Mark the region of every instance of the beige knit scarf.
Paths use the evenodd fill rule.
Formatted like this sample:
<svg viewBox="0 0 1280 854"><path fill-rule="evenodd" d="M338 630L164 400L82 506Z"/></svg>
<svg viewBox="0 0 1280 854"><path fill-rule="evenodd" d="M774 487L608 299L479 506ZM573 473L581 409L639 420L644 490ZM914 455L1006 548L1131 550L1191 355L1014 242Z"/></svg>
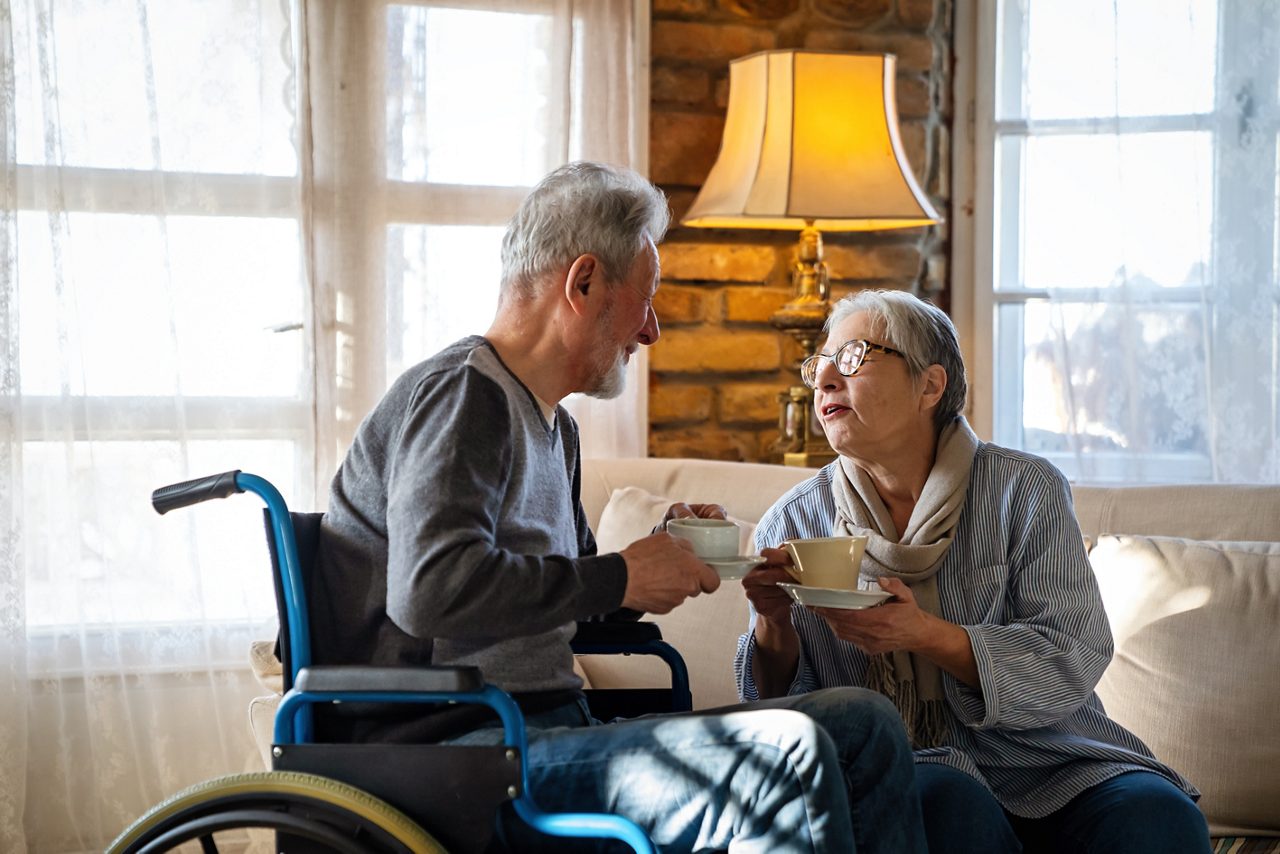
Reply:
<svg viewBox="0 0 1280 854"><path fill-rule="evenodd" d="M866 581L888 575L905 581L922 610L941 617L936 575L953 540L966 497L972 463L980 441L960 415L940 432L934 464L904 532L901 536L868 474L847 458L841 456L832 487L837 511L835 535L867 535L868 541L859 578ZM868 686L891 699L900 712L914 748L937 747L946 736L947 728L941 670L926 658L902 650L869 656Z"/></svg>

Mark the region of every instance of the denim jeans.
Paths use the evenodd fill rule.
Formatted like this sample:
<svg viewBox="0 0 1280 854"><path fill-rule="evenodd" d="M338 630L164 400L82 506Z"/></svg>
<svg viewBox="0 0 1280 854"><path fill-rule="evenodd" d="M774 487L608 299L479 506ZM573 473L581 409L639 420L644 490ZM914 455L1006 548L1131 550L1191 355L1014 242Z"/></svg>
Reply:
<svg viewBox="0 0 1280 854"><path fill-rule="evenodd" d="M637 822L663 851L712 851L730 849L737 853L834 852L868 854L909 854L926 851L910 749L896 709L880 695L857 688L832 688L806 694L696 713L650 716L607 724L592 721L584 707L570 706L528 718L530 792L542 810L616 812ZM503 832L513 850L530 850L538 844L532 833L507 822ZM494 743L501 740L501 730L484 728L451 743ZM560 851L572 847L561 841L547 847Z"/></svg>
<svg viewBox="0 0 1280 854"><path fill-rule="evenodd" d="M936 763L917 764L917 778L931 853L1016 854L1144 854L1208 854L1210 847L1207 823L1191 798L1163 777L1148 771L1130 771L1088 788L1056 812L1036 820L1008 814L986 788L963 772Z"/></svg>

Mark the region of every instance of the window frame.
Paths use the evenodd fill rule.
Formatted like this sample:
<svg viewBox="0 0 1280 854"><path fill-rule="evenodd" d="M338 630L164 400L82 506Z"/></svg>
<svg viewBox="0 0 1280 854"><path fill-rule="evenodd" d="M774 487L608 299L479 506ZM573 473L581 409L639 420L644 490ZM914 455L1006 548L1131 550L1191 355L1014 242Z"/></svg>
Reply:
<svg viewBox="0 0 1280 854"><path fill-rule="evenodd" d="M1130 117L1039 120L997 118L1000 92L1017 88L1000 86L998 54L1002 48L1011 55L1006 67L1021 70L1021 43L998 41L998 27L1019 25L1017 4L1003 0L956 0L955 31L957 125L953 150L955 186L953 310L970 376L967 414L978 435L991 439L1022 433L1021 360L1006 357L1023 346L1022 329L1016 324L1001 326L996 317L1001 308L1049 298L1049 292L1021 287L999 288L998 283L1017 273L1020 217L1008 216L996 224L997 193L1004 213L1018 210L1020 183L1014 170L1000 170L997 146L1006 139L1015 146L1020 138L1061 134L1106 134L1159 131L1200 131L1217 135L1231 132L1235 124L1251 120L1250 132L1280 135L1280 107L1276 102L1276 80L1271 80L1270 98L1249 117L1229 108L1224 95L1252 70L1245 65L1261 46L1280 38L1280 27L1270 33L1239 25L1223 27L1223 8L1249 0L1220 0L1217 55L1219 68L1211 113ZM1266 211L1273 236L1280 213L1275 203L1277 159L1261 157L1226 170L1221 166L1222 154L1237 155L1239 148L1215 144L1214 197L1211 262L1219 256L1216 248L1233 226ZM1213 461L1198 454L1091 454L1097 481L1213 479ZM1223 219L1220 200L1231 174L1270 176L1255 182L1272 200ZM1201 305L1205 295L1196 287L1148 288L1142 295L1156 305ZM1095 303L1118 298L1104 289L1083 289L1068 296L1055 292L1054 301ZM1274 278L1280 248L1253 243ZM1073 454L1044 454L1075 478ZM1220 288L1223 277L1214 272L1210 288ZM1212 293L1206 309L1212 311Z"/></svg>

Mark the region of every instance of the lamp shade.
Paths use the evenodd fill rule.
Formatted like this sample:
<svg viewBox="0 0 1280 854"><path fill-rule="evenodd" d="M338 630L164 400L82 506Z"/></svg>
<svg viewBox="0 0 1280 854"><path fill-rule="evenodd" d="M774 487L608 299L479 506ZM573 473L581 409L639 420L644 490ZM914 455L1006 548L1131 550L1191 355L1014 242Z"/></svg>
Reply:
<svg viewBox="0 0 1280 854"><path fill-rule="evenodd" d="M720 153L700 192L681 224L690 226L783 229L803 229L810 221L820 231L864 231L926 226L941 219L917 183L901 147L895 100L895 59L894 55L781 50L753 54L730 62L728 107Z"/></svg>

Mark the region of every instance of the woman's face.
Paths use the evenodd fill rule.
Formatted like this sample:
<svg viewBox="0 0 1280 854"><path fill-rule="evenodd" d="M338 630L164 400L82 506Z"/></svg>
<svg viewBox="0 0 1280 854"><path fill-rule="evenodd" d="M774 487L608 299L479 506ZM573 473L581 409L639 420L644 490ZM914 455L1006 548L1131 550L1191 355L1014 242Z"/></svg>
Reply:
<svg viewBox="0 0 1280 854"><path fill-rule="evenodd" d="M830 359L822 359L816 378L814 397L816 414L833 449L839 453L859 459L872 459L904 442L916 442L921 428L931 427L932 410L925 410L919 383L912 381L906 360L902 356L869 350L857 374L847 377L841 375ZM895 349L895 343L888 340L865 312L858 312L843 319L832 328L821 352L830 355L848 341L862 339Z"/></svg>

